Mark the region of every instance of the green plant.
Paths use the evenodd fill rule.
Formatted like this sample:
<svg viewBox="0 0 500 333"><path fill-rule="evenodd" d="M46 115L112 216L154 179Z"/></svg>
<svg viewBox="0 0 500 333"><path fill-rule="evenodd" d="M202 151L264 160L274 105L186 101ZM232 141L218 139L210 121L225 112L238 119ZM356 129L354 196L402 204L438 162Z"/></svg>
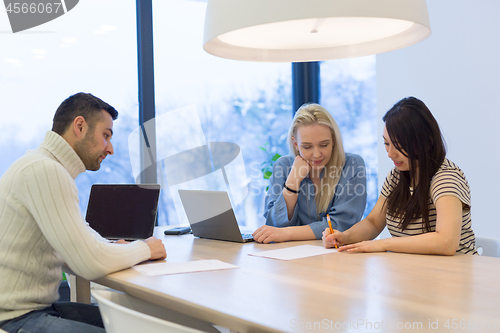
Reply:
<svg viewBox="0 0 500 333"><path fill-rule="evenodd" d="M263 178L267 180L271 178L274 163L282 156L276 152L273 156L271 152L267 150L268 143L267 143L262 147L258 147L261 149L266 153L267 159L262 163L261 164L263 174ZM265 190L268 191L269 187L268 185Z"/></svg>

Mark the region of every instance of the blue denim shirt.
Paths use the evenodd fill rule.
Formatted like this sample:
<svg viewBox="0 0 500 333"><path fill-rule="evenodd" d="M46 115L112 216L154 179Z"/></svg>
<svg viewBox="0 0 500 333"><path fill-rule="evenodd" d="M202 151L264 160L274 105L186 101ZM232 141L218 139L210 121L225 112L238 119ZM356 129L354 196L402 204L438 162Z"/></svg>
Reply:
<svg viewBox="0 0 500 333"><path fill-rule="evenodd" d="M300 184L300 188L292 219L288 220L287 206L282 193L284 185L292 167L295 157L291 155L283 156L277 160L273 168L273 173L270 179L270 185L265 201L265 216L267 225L278 227L309 225L317 239L322 238L322 233L328 226L326 215L330 214L333 230L345 231L361 219L365 209L367 197L366 188L366 173L364 160L359 155L346 153L346 162L341 174L339 182L335 189L335 194L326 211L317 215L314 190L314 186L310 178L306 177Z"/></svg>

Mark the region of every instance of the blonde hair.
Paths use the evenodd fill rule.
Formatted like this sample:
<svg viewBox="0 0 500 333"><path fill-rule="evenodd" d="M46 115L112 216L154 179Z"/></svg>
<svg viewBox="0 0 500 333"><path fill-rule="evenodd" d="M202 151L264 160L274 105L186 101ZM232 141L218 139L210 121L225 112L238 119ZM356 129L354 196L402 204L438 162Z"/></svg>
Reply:
<svg viewBox="0 0 500 333"><path fill-rule="evenodd" d="M324 174L321 180L321 185L316 194L315 198L317 215L326 211L335 194L335 188L340 179L341 173L345 163L345 155L340 130L336 122L330 113L324 108L317 104L303 104L297 111L290 126L287 139L291 154L298 156L299 152L295 147L292 138L296 138L298 128L302 126L309 126L315 124L320 124L329 127L332 135L333 144L331 156L325 167Z"/></svg>

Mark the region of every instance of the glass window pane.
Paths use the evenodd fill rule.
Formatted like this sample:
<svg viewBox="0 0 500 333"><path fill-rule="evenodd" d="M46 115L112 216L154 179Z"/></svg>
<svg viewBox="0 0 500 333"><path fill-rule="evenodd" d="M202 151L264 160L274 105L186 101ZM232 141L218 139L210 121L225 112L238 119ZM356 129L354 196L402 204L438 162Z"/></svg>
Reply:
<svg viewBox="0 0 500 333"><path fill-rule="evenodd" d="M333 116L337 122L342 133L345 151L360 155L365 160L367 175L367 206L365 210L365 216L370 212L378 199L377 180L378 161L377 150L377 122L376 97L376 75L375 56L368 56L350 59L334 60L321 62L320 73L321 85L320 102Z"/></svg>
<svg viewBox="0 0 500 333"><path fill-rule="evenodd" d="M155 72L158 148L165 185L159 209L160 224L171 224L180 223L178 210L183 211L176 190L181 186L187 186L190 181L200 188L225 189L229 192L240 224L255 227L264 223L263 212L265 189L269 182L262 177L261 164L269 158L260 147L266 147L270 153L278 152L282 154L288 152L285 146L286 132L292 118L291 99L291 63L260 63L236 61L214 57L203 50L203 30L206 2L181 0L163 1L153 1L154 26ZM222 166L217 163L221 153L216 147L209 151L208 164L199 162L191 174L200 173L197 179L183 179L179 185L174 171L165 170L164 165L181 161L170 158L185 156L195 143L206 145L212 143L233 143L242 150L232 160L230 152ZM170 117L172 112L193 112L189 118L201 125L189 129L181 124L180 118ZM170 127L173 118L180 124L175 128ZM224 176L229 184L220 187L220 182L224 182ZM240 159L245 168L241 173ZM158 121L163 116L166 121Z"/></svg>
<svg viewBox="0 0 500 333"><path fill-rule="evenodd" d="M115 155L106 157L99 172L86 172L77 178L81 210L85 212L91 184L96 182L105 183L133 182L127 145L128 133L137 123L137 64L135 10L135 0L88 0L79 2L72 10L54 20L22 32L12 33L5 11L0 11L0 36L2 47L0 47L0 92L1 96L0 149L2 156L0 160L0 176L13 161L24 154L29 149L36 148L44 138L45 132L51 129L53 116L57 107L66 97L81 91L91 93L112 105L119 111L120 115L114 126L115 135L112 140L115 150Z"/></svg>

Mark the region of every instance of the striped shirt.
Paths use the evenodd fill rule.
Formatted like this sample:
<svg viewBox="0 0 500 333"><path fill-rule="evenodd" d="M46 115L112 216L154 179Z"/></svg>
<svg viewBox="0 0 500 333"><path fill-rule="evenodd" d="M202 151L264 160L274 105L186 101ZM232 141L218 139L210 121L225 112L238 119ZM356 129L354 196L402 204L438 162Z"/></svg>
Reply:
<svg viewBox="0 0 500 333"><path fill-rule="evenodd" d="M471 214L470 210L471 206L470 192L470 188L466 178L463 172L456 164L445 158L443 163L431 180L429 202L429 216L430 232L435 232L437 215L436 210L435 203L441 196L455 196L463 203L461 236L459 246L456 252L467 254L478 254L475 245L475 236L471 226ZM386 217L387 228L393 237L399 237L417 235L427 232L425 225L421 218L415 220L410 222L404 231L399 227L400 219L393 217L387 212ZM397 168L393 168L386 178L380 194L386 199L399 182L400 172Z"/></svg>

